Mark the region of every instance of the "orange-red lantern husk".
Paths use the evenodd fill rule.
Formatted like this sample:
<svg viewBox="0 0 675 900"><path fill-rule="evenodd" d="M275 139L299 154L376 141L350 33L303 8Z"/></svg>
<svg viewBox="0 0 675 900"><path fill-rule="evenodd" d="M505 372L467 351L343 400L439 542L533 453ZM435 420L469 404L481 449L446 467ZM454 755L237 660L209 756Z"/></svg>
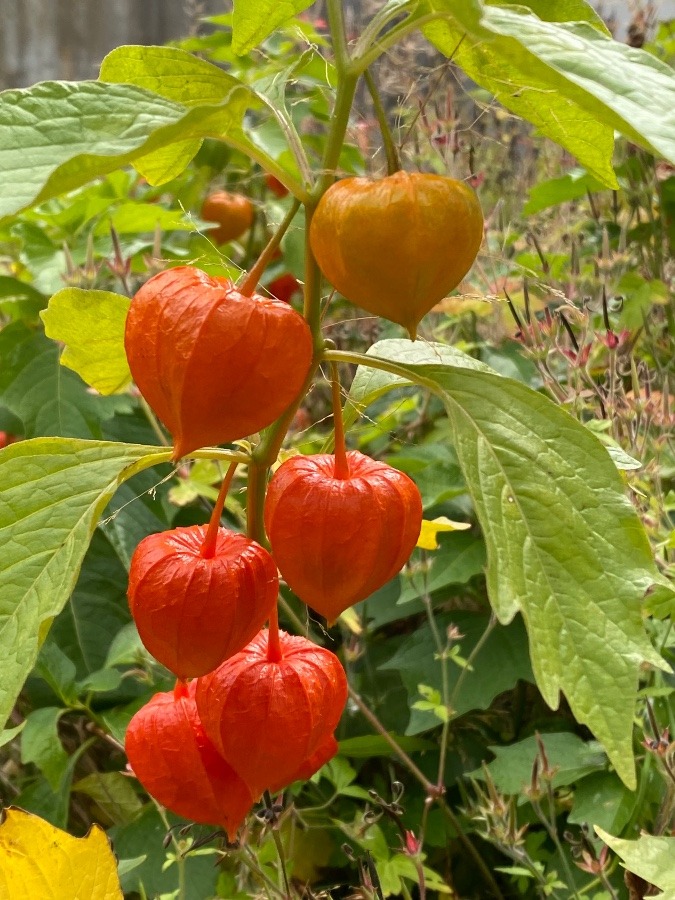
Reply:
<svg viewBox="0 0 675 900"><path fill-rule="evenodd" d="M266 789L279 789L296 779L304 766L320 748L327 744L339 721L347 698L347 683L343 668L335 655L304 638L279 632L281 659L268 659L268 635L264 630L242 651L229 659L214 672L198 680L196 697L199 714L207 734L219 751L246 783L255 799Z"/></svg>
<svg viewBox="0 0 675 900"><path fill-rule="evenodd" d="M176 814L199 823L223 826L231 841L254 802L250 792L243 781L220 755L206 735L199 719L194 697L196 686L194 682L189 685L178 685L175 692L157 694L134 715L128 727L125 742L126 753L132 770L145 789L160 803Z"/></svg>
<svg viewBox="0 0 675 900"><path fill-rule="evenodd" d="M410 556L419 537L422 518L422 501L415 483L404 473L355 451L347 452L349 477L335 478L335 458L331 455L294 456L281 465L269 484L265 506L265 525L275 560L283 577L297 596L332 623L345 609L373 593L397 574Z"/></svg>
<svg viewBox="0 0 675 900"><path fill-rule="evenodd" d="M337 754L339 747L334 735L330 735L290 778L280 782L274 782L270 784L269 789L273 794L279 791L296 781L305 781L312 777L318 770Z"/></svg>
<svg viewBox="0 0 675 900"><path fill-rule="evenodd" d="M256 295L244 296L228 280L214 278L189 265L163 271L150 279L133 297L126 322L125 346L131 372L140 392L174 437L174 460L206 445L230 442L246 437L273 423L297 396L309 372L312 358L312 336L305 319L284 302Z"/></svg>
<svg viewBox="0 0 675 900"><path fill-rule="evenodd" d="M202 547L209 527L205 525L179 528L146 537L137 547L130 566L128 594L130 608L142 641L151 654L181 679L196 677L212 671L226 659L241 650L258 632L268 618L277 598L278 582L276 566L269 553L260 545L243 535L219 528L214 554L206 559L202 554Z"/></svg>

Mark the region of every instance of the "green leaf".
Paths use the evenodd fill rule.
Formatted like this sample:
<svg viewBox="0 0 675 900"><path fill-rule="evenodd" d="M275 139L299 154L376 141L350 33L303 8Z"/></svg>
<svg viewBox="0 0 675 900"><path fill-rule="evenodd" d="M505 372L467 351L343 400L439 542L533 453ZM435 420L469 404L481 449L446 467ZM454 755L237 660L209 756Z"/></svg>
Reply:
<svg viewBox="0 0 675 900"><path fill-rule="evenodd" d="M232 48L235 54L244 55L264 41L277 27L311 6L314 0L235 0L232 24Z"/></svg>
<svg viewBox="0 0 675 900"><path fill-rule="evenodd" d="M518 680L532 681L533 677L527 654L527 641L522 621L518 620L505 627L495 627L472 662L472 671L462 669L450 661L446 663L449 692L451 697L461 677L461 684L452 704L454 717L459 716L473 709L487 709L497 695L513 688ZM415 704L420 693L420 685L435 692L427 698L435 706L434 698L441 698L443 686L441 661L437 657L438 652L433 634L427 622L404 639L394 654L377 668L381 670L391 670L399 673L408 694L411 713L405 735L415 735L439 725L437 713L430 707L425 709ZM486 616L463 612L457 612L450 615L437 616L437 629L443 636L452 623L463 636L457 640L462 656L466 658L475 647L487 628L489 620Z"/></svg>
<svg viewBox="0 0 675 900"><path fill-rule="evenodd" d="M44 308L46 300L45 296L29 284L11 276L0 276L0 311L11 320L22 319L31 321L36 320L39 312Z"/></svg>
<svg viewBox="0 0 675 900"><path fill-rule="evenodd" d="M27 717L21 740L21 758L23 764L35 764L42 772L53 791L57 791L69 763L69 758L62 745L58 733L58 724L60 717L67 711L63 708L45 707L32 711Z"/></svg>
<svg viewBox="0 0 675 900"><path fill-rule="evenodd" d="M0 390L4 390L2 404L22 421L24 435L29 438L38 436L97 437L101 435L101 422L113 416L116 411L130 411L132 401L126 397L98 397L90 395L81 379L74 373L61 367L58 346L40 333L32 333L20 323L14 323L0 331Z"/></svg>
<svg viewBox="0 0 675 900"><path fill-rule="evenodd" d="M34 674L43 679L65 706L74 705L77 701L77 694L75 686L76 672L75 665L54 641L49 637L41 646L34 670ZM40 639L44 636L41 628Z"/></svg>
<svg viewBox="0 0 675 900"><path fill-rule="evenodd" d="M563 176L543 181L536 184L530 189L528 199L523 209L523 214L528 216L552 206L586 197L587 193L604 189L604 186L598 180L582 169L578 168L572 170Z"/></svg>
<svg viewBox="0 0 675 900"><path fill-rule="evenodd" d="M339 741L339 749L340 755L352 758L367 758L379 756L391 756L394 752L391 745L382 735L365 735L346 739ZM392 738L400 748L409 753L433 749L435 745L431 742L421 738L401 735L391 734Z"/></svg>
<svg viewBox="0 0 675 900"><path fill-rule="evenodd" d="M471 533L455 533L450 535L443 535L440 539L440 549L436 551L426 570L422 572L418 571L413 567L403 575L404 586L397 603L402 604L445 590L451 586L464 584L484 570L486 560L484 542L478 535Z"/></svg>
<svg viewBox="0 0 675 900"><path fill-rule="evenodd" d="M66 288L53 295L46 310L41 314L47 336L66 345L60 359L61 363L76 372L88 384L104 395L124 392L131 382L131 377L124 347L124 329L130 301L127 297L106 291L85 290L77 288Z"/></svg>
<svg viewBox="0 0 675 900"><path fill-rule="evenodd" d="M5 746L16 738L22 731L25 726L25 720L18 725L18 726L0 731L0 748Z"/></svg>
<svg viewBox="0 0 675 900"><path fill-rule="evenodd" d="M242 125L243 115L247 108L266 107L272 117L273 111L265 99L250 87L212 64L178 48L164 47L124 46L114 50L105 58L101 67L100 81L132 84L189 108L215 109L234 98L239 106L236 118L230 120L220 133L205 133L196 141L183 141L161 149L134 161L134 166L152 184L164 183L179 174L198 150L203 136L217 137L256 160L266 169L281 178L293 192L302 191L300 176L283 133L275 128L276 150L270 154L268 146L263 146L253 130L249 135Z"/></svg>
<svg viewBox="0 0 675 900"><path fill-rule="evenodd" d="M123 825L131 821L143 808L129 779L119 772L95 772L81 779L72 785L72 791L82 793L91 798L109 821L110 824Z"/></svg>
<svg viewBox="0 0 675 900"><path fill-rule="evenodd" d="M545 748L549 766L557 770L552 780L553 787L561 787L569 785L606 766L606 758L598 742L585 742L577 736L568 732L540 734L540 738ZM488 748L494 753L495 758L487 767L499 791L505 794L515 795L520 793L530 785L534 761L539 753L536 736L532 736L509 746L503 747L492 746ZM471 773L474 778L483 780L482 769Z"/></svg>
<svg viewBox="0 0 675 900"><path fill-rule="evenodd" d="M79 575L78 580L69 602L55 620L49 638L63 651L76 667L77 677L82 678L111 665L107 660L109 649L119 631L131 620L126 597L127 572L101 529L96 529Z"/></svg>
<svg viewBox="0 0 675 900"><path fill-rule="evenodd" d="M12 136L0 145L0 169L3 173L3 190L0 196L0 218L80 186L94 178L135 162L155 151L186 140L215 137L251 156L275 174L279 174L302 195L303 188L249 139L241 128L244 115L256 100L250 88L238 85L218 103L191 108L131 84L116 84L97 82L45 82L28 89L0 93L0 133ZM155 183L160 183L162 176L158 174ZM149 171L145 178L154 177Z"/></svg>
<svg viewBox="0 0 675 900"><path fill-rule="evenodd" d="M574 789L572 808L568 816L568 823L581 825L585 823L599 825L607 829L620 832L628 822L635 806L636 794L628 789L613 772L598 772L588 776Z"/></svg>
<svg viewBox="0 0 675 900"><path fill-rule="evenodd" d="M673 900L675 896L675 837L655 837L643 834L635 841L623 840L612 836L596 825L595 830L598 835L620 858L627 869L639 877L661 889L663 893L653 896L658 900Z"/></svg>
<svg viewBox="0 0 675 900"><path fill-rule="evenodd" d="M645 592L658 578L647 538L632 505L626 498L621 477L603 446L588 430L557 405L522 384L497 375L454 350L454 364L438 363L446 348L400 341L383 341L370 348L368 356L391 362L403 355L406 363L395 363L396 375L380 371L376 377L357 370L351 392L354 403L362 406L389 389L414 380L442 398L449 414L453 443L486 540L488 595L500 621L507 624L520 609L527 626L534 677L548 705L557 708L560 690L567 696L577 721L587 725L601 741L622 779L629 787L635 784L632 742L633 716L641 661L666 666L650 645L643 626L641 605ZM416 354L419 365L410 364Z"/></svg>
<svg viewBox="0 0 675 900"><path fill-rule="evenodd" d="M524 6L486 4L479 26L464 10L461 0L426 0L425 10L446 11L449 18L425 25L423 31L433 44L467 72L480 85L491 92L504 106L536 125L540 131L570 151L600 182L611 188L618 187L611 163L614 129L619 131L654 154L675 161L675 85L670 68L645 51L634 49L615 41L588 21L560 22L555 11L558 4L531 3L542 19Z"/></svg>
<svg viewBox="0 0 675 900"><path fill-rule="evenodd" d="M3 660L3 677L0 683L0 722L5 722L24 683L37 658L39 643L54 616L61 610L73 590L82 561L99 516L121 482L139 470L169 460L170 450L114 443L51 438L16 443L0 451L0 477L3 487L0 503L0 544L3 548L0 571L3 588L0 600L0 656Z"/></svg>

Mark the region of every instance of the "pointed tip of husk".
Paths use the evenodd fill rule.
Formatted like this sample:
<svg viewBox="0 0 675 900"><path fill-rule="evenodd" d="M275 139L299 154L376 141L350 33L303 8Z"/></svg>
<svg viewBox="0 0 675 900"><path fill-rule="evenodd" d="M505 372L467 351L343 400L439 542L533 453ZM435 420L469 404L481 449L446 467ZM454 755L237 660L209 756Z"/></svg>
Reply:
<svg viewBox="0 0 675 900"><path fill-rule="evenodd" d="M406 331L407 329L411 341L415 341L417 337L417 323L410 326L406 326Z"/></svg>

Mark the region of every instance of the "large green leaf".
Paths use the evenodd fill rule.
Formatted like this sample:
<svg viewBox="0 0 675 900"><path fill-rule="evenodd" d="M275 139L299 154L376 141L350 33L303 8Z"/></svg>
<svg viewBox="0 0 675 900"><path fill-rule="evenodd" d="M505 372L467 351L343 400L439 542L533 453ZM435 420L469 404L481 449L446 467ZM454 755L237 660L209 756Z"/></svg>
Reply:
<svg viewBox="0 0 675 900"><path fill-rule="evenodd" d="M189 108L212 107L233 96L245 97L249 109L265 108L269 116L265 124L275 132L276 151L271 153L269 143L264 146L256 138L255 130L245 130L242 114L236 123L230 122L221 139L253 158L278 177L296 194L300 189L300 176L283 134L272 119L275 111L266 98L213 64L179 48L124 46L114 50L103 60L99 77L102 82L132 84ZM190 140L170 145L134 161L134 166L152 183L162 183L179 174L198 150L201 143L201 136L196 140ZM278 161L283 156L283 165Z"/></svg>
<svg viewBox="0 0 675 900"><path fill-rule="evenodd" d="M658 578L646 535L624 491L620 475L602 444L563 409L519 382L497 375L459 352L436 345L388 339L373 346L367 355L394 364L395 372L358 370L351 390L352 402L362 407L387 390L413 380L443 398L452 428L453 443L486 540L488 595L500 621L507 624L520 610L527 626L534 677L548 705L557 708L560 690L565 694L578 721L587 725L603 744L622 779L631 787L635 784L632 731L639 667L644 660L661 667L665 665L650 645L642 623L641 606L645 592Z"/></svg>
<svg viewBox="0 0 675 900"><path fill-rule="evenodd" d="M459 0L426 0L424 11L447 12L447 17L424 25L424 34L444 53L451 56L476 82L491 92L504 106L536 125L545 134L572 152L589 171L608 187L618 186L611 165L614 129L656 154L675 162L675 82L671 69L650 54L614 41L589 18L582 21L561 22L558 4L527 3L537 14L525 6L503 5L497 0L485 5L479 25Z"/></svg>
<svg viewBox="0 0 675 900"><path fill-rule="evenodd" d="M66 345L61 357L61 363L79 374L85 382L103 394L110 394L124 391L132 381L124 348L124 329L130 301L127 297L106 291L85 290L77 288L66 288L52 296L46 309L41 315L47 336Z"/></svg>
<svg viewBox="0 0 675 900"><path fill-rule="evenodd" d="M0 577L3 586L0 596L0 657L2 661L2 677L0 681L0 721L4 723L26 678L36 661L40 643L54 616L61 610L73 590L84 555L99 517L120 483L137 471L170 459L170 451L151 447L69 439L46 438L16 443L0 451L0 477L2 484L0 499Z"/></svg>
<svg viewBox="0 0 675 900"><path fill-rule="evenodd" d="M634 841L624 840L614 837L596 825L595 830L598 835L620 858L627 869L646 881L661 889L662 893L654 895L655 900L673 900L675 896L675 837L656 837L644 834Z"/></svg>
<svg viewBox="0 0 675 900"><path fill-rule="evenodd" d="M0 196L0 218L80 186L93 178L135 162L162 148L181 142L208 137L218 138L243 151L276 173L279 166L242 133L242 118L253 102L251 90L243 85L234 87L219 103L191 108L134 85L96 82L45 82L28 89L7 91L0 94L0 168L3 174L3 190ZM281 172L287 184L290 177Z"/></svg>
<svg viewBox="0 0 675 900"><path fill-rule="evenodd" d="M235 0L234 4L232 48L235 53L241 55L246 54L269 36L277 27L312 5L315 0Z"/></svg>

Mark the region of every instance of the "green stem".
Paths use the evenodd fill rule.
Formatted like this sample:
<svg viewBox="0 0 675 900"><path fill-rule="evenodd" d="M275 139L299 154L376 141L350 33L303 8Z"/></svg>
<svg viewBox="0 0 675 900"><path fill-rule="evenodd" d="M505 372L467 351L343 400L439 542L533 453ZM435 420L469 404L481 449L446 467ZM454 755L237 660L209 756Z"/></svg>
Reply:
<svg viewBox="0 0 675 900"><path fill-rule="evenodd" d="M366 70L363 74L372 99L374 111L380 127L387 163L387 171L388 175L392 175L401 169L401 164L399 156L385 110L382 103L377 87L370 71Z"/></svg>
<svg viewBox="0 0 675 900"><path fill-rule="evenodd" d="M416 17L410 16L401 23L391 29L384 35L368 50L353 58L350 70L356 74L361 74L381 56L410 32L419 29L433 21L448 17L448 13L444 11L439 11Z"/></svg>
<svg viewBox="0 0 675 900"><path fill-rule="evenodd" d="M288 229L300 206L300 201L295 199L279 226L263 250L258 259L246 276L244 280L238 288L238 292L248 297L254 292L264 272L280 244L283 237Z"/></svg>
<svg viewBox="0 0 675 900"><path fill-rule="evenodd" d="M304 306L303 313L312 334L315 356L323 351L324 341L321 331L321 274L313 254L310 243L310 227L315 207L308 204L305 208L305 249L304 288Z"/></svg>
<svg viewBox="0 0 675 900"><path fill-rule="evenodd" d="M459 693L467 674L471 671L475 660L496 625L496 618L493 612L486 628L471 652L464 667L461 671L449 700L449 706L454 708Z"/></svg>

